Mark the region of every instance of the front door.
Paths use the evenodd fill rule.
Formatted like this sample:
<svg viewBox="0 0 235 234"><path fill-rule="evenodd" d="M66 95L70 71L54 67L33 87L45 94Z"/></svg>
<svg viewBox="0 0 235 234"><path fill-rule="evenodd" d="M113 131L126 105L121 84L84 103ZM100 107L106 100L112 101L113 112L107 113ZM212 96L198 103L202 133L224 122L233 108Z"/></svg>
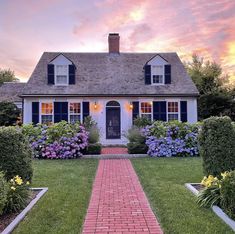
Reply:
<svg viewBox="0 0 235 234"><path fill-rule="evenodd" d="M120 107L106 107L106 138L109 139L119 139L121 138L120 129Z"/></svg>

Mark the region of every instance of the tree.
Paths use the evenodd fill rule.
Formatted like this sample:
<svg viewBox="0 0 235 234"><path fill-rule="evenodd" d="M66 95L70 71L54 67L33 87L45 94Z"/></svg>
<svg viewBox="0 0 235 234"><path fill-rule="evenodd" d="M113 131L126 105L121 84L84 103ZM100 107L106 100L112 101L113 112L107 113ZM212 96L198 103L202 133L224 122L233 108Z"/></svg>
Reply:
<svg viewBox="0 0 235 234"><path fill-rule="evenodd" d="M5 82L11 82L18 81L19 79L15 77L14 72L9 69L8 70L6 69L0 69L0 86Z"/></svg>
<svg viewBox="0 0 235 234"><path fill-rule="evenodd" d="M20 113L21 113L20 111L14 103L8 102L0 102L0 126L6 126L15 125L19 119Z"/></svg>
<svg viewBox="0 0 235 234"><path fill-rule="evenodd" d="M228 76L222 76L222 69L220 65L215 62L208 61L204 62L204 59L199 57L198 55L194 54L192 57L192 62L185 63L185 66L188 72L195 84L199 91L200 95L198 101L198 105L199 119L203 119L212 116L216 116L229 115L234 121L235 117L234 110L235 105L235 101L233 98L232 92L225 87L228 83Z"/></svg>

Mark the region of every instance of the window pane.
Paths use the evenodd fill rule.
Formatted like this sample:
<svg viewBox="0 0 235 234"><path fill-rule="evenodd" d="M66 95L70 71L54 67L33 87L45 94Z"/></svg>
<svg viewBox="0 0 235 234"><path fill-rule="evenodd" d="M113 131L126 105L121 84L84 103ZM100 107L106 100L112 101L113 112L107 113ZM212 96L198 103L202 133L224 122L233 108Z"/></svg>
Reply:
<svg viewBox="0 0 235 234"><path fill-rule="evenodd" d="M143 118L145 118L151 121L152 119L152 115L150 114L142 113L141 116Z"/></svg>
<svg viewBox="0 0 235 234"><path fill-rule="evenodd" d="M80 122L80 115L70 115L70 123Z"/></svg>
<svg viewBox="0 0 235 234"><path fill-rule="evenodd" d="M41 119L42 124L45 124L52 123L52 115L43 115L42 114Z"/></svg>
<svg viewBox="0 0 235 234"><path fill-rule="evenodd" d="M142 102L141 105L141 113L151 113L152 111L152 104L149 102Z"/></svg>
<svg viewBox="0 0 235 234"><path fill-rule="evenodd" d="M178 102L168 102L168 112L178 112Z"/></svg>
<svg viewBox="0 0 235 234"><path fill-rule="evenodd" d="M67 84L67 76L63 75L57 75L56 78L56 84Z"/></svg>
<svg viewBox="0 0 235 234"><path fill-rule="evenodd" d="M178 114L168 114L168 121L177 120L178 120Z"/></svg>
<svg viewBox="0 0 235 234"><path fill-rule="evenodd" d="M152 66L152 74L155 75L163 75L163 66L159 65L155 66Z"/></svg>
<svg viewBox="0 0 235 234"><path fill-rule="evenodd" d="M59 75L63 75L67 76L68 74L68 66L66 65L57 65L56 67L56 71L57 73L55 74Z"/></svg>
<svg viewBox="0 0 235 234"><path fill-rule="evenodd" d="M53 112L53 104L51 103L42 103L41 106L41 114L52 114Z"/></svg>
<svg viewBox="0 0 235 234"><path fill-rule="evenodd" d="M80 103L70 103L70 114L79 114L80 112Z"/></svg>
<svg viewBox="0 0 235 234"><path fill-rule="evenodd" d="M163 76L161 75L153 75L153 83L163 83Z"/></svg>

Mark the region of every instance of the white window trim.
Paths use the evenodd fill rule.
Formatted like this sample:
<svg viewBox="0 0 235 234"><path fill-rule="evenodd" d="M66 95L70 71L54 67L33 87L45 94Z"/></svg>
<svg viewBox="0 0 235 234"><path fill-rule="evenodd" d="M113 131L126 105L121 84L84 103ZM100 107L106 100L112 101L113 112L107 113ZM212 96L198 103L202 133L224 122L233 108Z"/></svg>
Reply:
<svg viewBox="0 0 235 234"><path fill-rule="evenodd" d="M78 101L74 100L75 101L68 101L68 123L72 123L70 121L70 116L73 115L80 115L80 123L83 123L83 117L82 119L83 113L83 108L82 101ZM70 114L70 103L80 103L80 114Z"/></svg>
<svg viewBox="0 0 235 234"><path fill-rule="evenodd" d="M146 103L144 102L150 103L151 101L151 121L153 121L153 100L141 100L143 101L139 101L139 117L142 117L141 107L141 103Z"/></svg>
<svg viewBox="0 0 235 234"><path fill-rule="evenodd" d="M163 83L154 83L153 80L153 75L154 75L151 71L151 84L153 85L157 85L157 86L161 85L165 85L165 64L160 65L162 64L156 65L158 64L154 65L151 65L151 70L152 72L152 67L155 66L162 66L163 68L163 75L162 73L163 77Z"/></svg>
<svg viewBox="0 0 235 234"><path fill-rule="evenodd" d="M39 109L39 123L43 124L42 123L42 115L52 115L52 123L54 123L54 101L52 101L54 100L50 101L46 100L48 101L40 101L39 104L40 108ZM47 104L52 103L52 114L42 114L42 103L49 103Z"/></svg>
<svg viewBox="0 0 235 234"><path fill-rule="evenodd" d="M59 64L55 64L54 67L55 65L54 78L56 87L57 86L68 86L69 84L69 65ZM65 84L58 84L57 81L57 66L67 66L67 83Z"/></svg>
<svg viewBox="0 0 235 234"><path fill-rule="evenodd" d="M168 100L167 103L166 111L167 109L166 113L167 111L167 119L166 117L167 121L168 122L169 122L168 115L169 114L178 114L178 121L181 121L180 114L180 109L181 109L180 105L180 101L178 100ZM178 112L168 112L168 103L170 102L177 102L178 104Z"/></svg>

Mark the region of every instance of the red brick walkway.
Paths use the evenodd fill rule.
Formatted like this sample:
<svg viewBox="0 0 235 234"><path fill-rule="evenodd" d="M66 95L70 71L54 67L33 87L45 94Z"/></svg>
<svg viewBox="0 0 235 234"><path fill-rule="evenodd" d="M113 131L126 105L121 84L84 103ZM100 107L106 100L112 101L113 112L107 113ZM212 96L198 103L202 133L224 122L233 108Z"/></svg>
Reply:
<svg viewBox="0 0 235 234"><path fill-rule="evenodd" d="M92 233L113 233L117 234L132 233L153 233L158 234L163 233L150 207L147 199L140 184L137 176L129 160L127 159L113 159L109 160L100 160L94 184L91 198L84 225L83 230L83 234Z"/></svg>
<svg viewBox="0 0 235 234"><path fill-rule="evenodd" d="M128 152L127 148L115 147L105 147L107 148L102 148L101 154L128 154Z"/></svg>

